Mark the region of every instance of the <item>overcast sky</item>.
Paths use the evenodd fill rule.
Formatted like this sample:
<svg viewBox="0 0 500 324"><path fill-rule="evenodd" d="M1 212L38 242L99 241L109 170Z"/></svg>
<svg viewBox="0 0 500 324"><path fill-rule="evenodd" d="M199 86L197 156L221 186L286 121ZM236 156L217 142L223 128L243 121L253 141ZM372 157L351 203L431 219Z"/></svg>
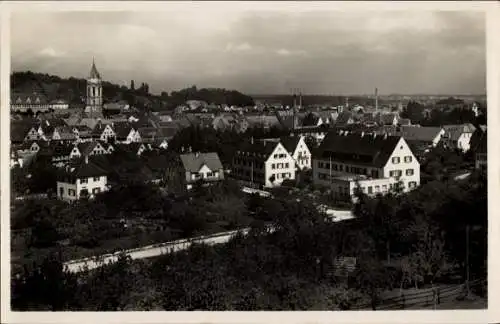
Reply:
<svg viewBox="0 0 500 324"><path fill-rule="evenodd" d="M462 94L485 93L486 80L485 45L485 18L482 12L405 11L401 12L319 11L299 12L254 11L220 12L206 12L201 3L199 9L174 12L114 12L16 13L12 15L11 36L12 65L13 71L28 70L64 76L87 77L93 56L103 79L121 84L148 82L153 92L178 90L194 84L200 87L224 87L252 94L288 93L291 87L302 87L306 93L323 94L371 94L376 86L382 94L397 93Z"/></svg>

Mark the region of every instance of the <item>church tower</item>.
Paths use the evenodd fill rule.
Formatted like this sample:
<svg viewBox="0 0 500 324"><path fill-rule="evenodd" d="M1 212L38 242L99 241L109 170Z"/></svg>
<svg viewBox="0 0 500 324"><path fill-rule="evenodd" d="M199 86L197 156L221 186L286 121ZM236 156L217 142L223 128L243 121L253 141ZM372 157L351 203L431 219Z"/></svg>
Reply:
<svg viewBox="0 0 500 324"><path fill-rule="evenodd" d="M92 118L102 118L102 108L103 104L102 91L102 80L100 75L95 65L95 60L93 59L92 65L89 77L87 80L86 105L85 113L87 111L88 116Z"/></svg>

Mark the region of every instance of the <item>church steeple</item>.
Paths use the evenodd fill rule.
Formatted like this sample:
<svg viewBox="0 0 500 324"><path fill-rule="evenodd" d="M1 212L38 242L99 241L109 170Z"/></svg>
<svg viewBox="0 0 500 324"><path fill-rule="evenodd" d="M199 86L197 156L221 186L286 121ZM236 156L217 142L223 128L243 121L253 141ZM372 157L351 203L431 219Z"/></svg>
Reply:
<svg viewBox="0 0 500 324"><path fill-rule="evenodd" d="M93 57L92 67L91 68L90 75L90 79L101 79L99 72L97 70L95 63L95 58Z"/></svg>
<svg viewBox="0 0 500 324"><path fill-rule="evenodd" d="M103 96L102 91L102 82L101 77L98 71L95 64L95 60L93 57L92 66L90 72L89 78L87 80L87 86L86 107L85 111L88 113L90 117L95 117L99 118L102 117Z"/></svg>

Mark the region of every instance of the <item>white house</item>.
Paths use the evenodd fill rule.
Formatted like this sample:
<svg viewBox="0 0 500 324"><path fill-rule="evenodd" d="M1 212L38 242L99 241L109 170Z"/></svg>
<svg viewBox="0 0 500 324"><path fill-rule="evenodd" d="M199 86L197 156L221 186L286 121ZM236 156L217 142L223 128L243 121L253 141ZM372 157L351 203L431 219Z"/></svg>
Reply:
<svg viewBox="0 0 500 324"><path fill-rule="evenodd" d="M109 142L107 141L116 138L116 134L112 127L112 124L104 124L100 123L93 129L92 134L94 139L98 139L105 142Z"/></svg>
<svg viewBox="0 0 500 324"><path fill-rule="evenodd" d="M453 149L457 149L463 152L467 152L470 148L470 142L472 135L475 131L475 127L471 124L464 124L462 125L447 125L443 126L445 132L443 136L443 139L446 146Z"/></svg>
<svg viewBox="0 0 500 324"><path fill-rule="evenodd" d="M369 195L386 192L398 186L405 192L416 188L420 183L420 165L404 138L399 136L375 135L355 134L330 132L313 156L313 184L330 188L338 199L352 199L355 192L354 189L359 185L362 191Z"/></svg>
<svg viewBox="0 0 500 324"><path fill-rule="evenodd" d="M224 172L222 164L217 153L213 152L205 153L197 153L180 154L169 160L166 166L166 174L165 178L168 190L173 191L181 191L190 190L196 182L201 181L206 184L207 184L224 180Z"/></svg>
<svg viewBox="0 0 500 324"><path fill-rule="evenodd" d="M70 155L70 159L82 157L86 157L94 155L100 155L112 153L112 148L110 151L109 144L107 148L102 143L95 141L91 142L87 142L79 143L72 148Z"/></svg>
<svg viewBox="0 0 500 324"><path fill-rule="evenodd" d="M89 161L86 157L84 161L79 163L79 165L72 166L68 166L59 178L57 182L57 197L62 200L69 201L77 200L83 197L93 198L97 194L106 190L107 190L107 172Z"/></svg>
<svg viewBox="0 0 500 324"><path fill-rule="evenodd" d="M295 160L282 143L273 141L258 141L256 142L243 145L241 149L237 151L233 163L232 176L247 185L254 187L272 187L281 185L285 179L295 180L296 170Z"/></svg>
<svg viewBox="0 0 500 324"><path fill-rule="evenodd" d="M280 142L285 148L295 161L296 166L298 170L309 169L311 168L311 152L306 143L305 142L305 136L301 135L294 135L286 137L282 137L278 139L266 139L262 141L267 142Z"/></svg>
<svg viewBox="0 0 500 324"><path fill-rule="evenodd" d="M141 138L140 134L130 125L121 123L118 125L115 124L114 129L116 142L125 144L129 144L135 142L141 142Z"/></svg>

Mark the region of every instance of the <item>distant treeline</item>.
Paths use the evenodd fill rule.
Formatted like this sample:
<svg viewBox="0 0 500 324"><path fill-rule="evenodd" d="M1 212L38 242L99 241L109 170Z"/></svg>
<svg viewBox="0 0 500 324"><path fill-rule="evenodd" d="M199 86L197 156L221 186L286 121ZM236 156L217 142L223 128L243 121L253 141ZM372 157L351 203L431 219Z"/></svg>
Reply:
<svg viewBox="0 0 500 324"><path fill-rule="evenodd" d="M234 90L221 89L217 88L205 88L199 89L195 86L169 93L163 91L160 96L149 93L149 83L143 83L138 87L134 87L135 81L131 80L130 87L122 86L105 81L102 82L103 90L103 96L104 102L111 102L123 100L139 108L147 108L154 110L172 109L183 104L189 100L197 100L204 101L209 104L222 105L249 106L255 104L251 97ZM46 96L48 100L61 99L67 100L71 104L80 104L84 103L86 92L86 80L72 77L68 78L63 78L47 74L28 72L14 72L11 76L11 85L13 92L28 93L37 92Z"/></svg>

